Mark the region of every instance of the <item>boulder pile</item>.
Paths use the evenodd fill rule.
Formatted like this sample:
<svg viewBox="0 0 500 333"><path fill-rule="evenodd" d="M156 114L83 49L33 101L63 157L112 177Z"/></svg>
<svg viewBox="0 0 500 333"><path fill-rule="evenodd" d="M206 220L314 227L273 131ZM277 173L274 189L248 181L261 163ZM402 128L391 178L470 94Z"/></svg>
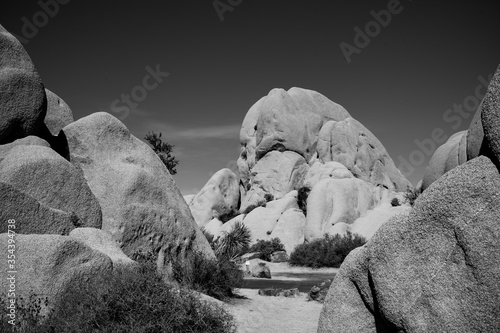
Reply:
<svg viewBox="0 0 500 333"><path fill-rule="evenodd" d="M289 91L274 89L250 108L243 122L240 134L241 151L238 160L238 176L226 168L215 174L197 195L186 197L197 224L218 238L229 231L236 222L243 222L250 230L253 243L262 240L280 239L289 255L297 245L322 237L326 234L344 234L348 231L370 238L381 225L395 215L409 209L409 205L391 206L391 200L396 198L403 203L404 192L413 187L396 167L383 145L370 131L352 117L343 107L314 91L292 87ZM226 220L229 215L232 219Z"/></svg>
<svg viewBox="0 0 500 333"><path fill-rule="evenodd" d="M49 298L52 305L68 286L92 281L117 267L132 267L137 264L131 259L138 253L154 253L158 258L158 268L169 278L169 262L178 259L189 266L189 258L196 249L212 259L214 254L193 218L190 210L164 164L148 146L130 133L124 124L108 113L94 113L75 122L70 108L60 97L45 88L29 56L16 38L0 26L0 242L3 249L15 243L16 264L17 296L29 297L31 293ZM7 269L12 263L5 254L1 260L3 268L0 285L3 290L8 290Z"/></svg>
<svg viewBox="0 0 500 333"><path fill-rule="evenodd" d="M500 114L500 66L489 87L486 95L468 131L459 133L436 151L428 169L427 180L433 180L426 187L411 210L396 216L382 226L368 243L350 253L342 265L329 290L320 318L318 332L500 332L500 317L497 312L500 305L500 200L499 144L500 139L498 135Z"/></svg>

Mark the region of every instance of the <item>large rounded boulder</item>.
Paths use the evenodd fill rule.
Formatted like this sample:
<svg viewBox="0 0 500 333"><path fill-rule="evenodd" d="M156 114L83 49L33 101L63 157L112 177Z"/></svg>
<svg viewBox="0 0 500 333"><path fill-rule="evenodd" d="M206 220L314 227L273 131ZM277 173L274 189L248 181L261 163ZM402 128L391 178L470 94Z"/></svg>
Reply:
<svg viewBox="0 0 500 333"><path fill-rule="evenodd" d="M240 197L238 179L236 175L231 170L226 168L221 170L214 174L200 192L190 199L189 206L195 220L200 227L204 227L213 219L227 214L228 215L238 210L239 201Z"/></svg>
<svg viewBox="0 0 500 333"><path fill-rule="evenodd" d="M97 198L102 208L103 220L102 229L110 233L114 240L118 241L125 254L134 258L135 253L152 251L159 254L166 262L170 259L177 258L183 260L195 250L203 252L209 257L215 256L207 241L197 226L187 205L166 167L155 153L144 143L132 135L126 127L118 119L107 113L98 112L74 122L63 129L68 141L71 162L81 168L90 188Z"/></svg>
<svg viewBox="0 0 500 333"><path fill-rule="evenodd" d="M100 228L102 224L102 216L100 204L89 187L82 171L66 160L50 148L42 146L33 145L25 146L20 145L12 148L0 163L0 181L31 197L44 206L74 215L76 219L75 224L82 226ZM13 199L9 205L20 211L30 211L32 207L19 206ZM52 220L45 223L53 223Z"/></svg>
<svg viewBox="0 0 500 333"><path fill-rule="evenodd" d="M53 136L58 136L61 130L66 126L73 122L74 120L72 112L69 106L58 96L54 93L47 89L45 89L47 98L47 110L44 122L46 126L50 132Z"/></svg>
<svg viewBox="0 0 500 333"><path fill-rule="evenodd" d="M467 332L500 332L500 318L497 311L500 306L500 210L500 173L488 157L478 157L451 170L433 183L417 200L412 210L396 217L383 225L365 246L354 251L346 259L330 288L320 318L318 332Z"/></svg>
<svg viewBox="0 0 500 333"><path fill-rule="evenodd" d="M422 190L426 189L436 180L450 170L466 162L479 156L486 156L492 160L500 170L500 67L499 65L488 87L487 92L474 116L468 129L454 135L444 144L435 151L426 170L422 183Z"/></svg>
<svg viewBox="0 0 500 333"><path fill-rule="evenodd" d="M0 247L6 251L13 238L15 242L15 260L12 268L13 261L8 261L7 252L0 260L3 268L1 276L0 287L7 292L13 285L14 292L17 298L29 299L33 296L37 299L41 299L41 315L46 315L48 311L57 307L62 297L66 296L70 288L78 288L98 284L108 274L112 273L113 265L111 259L101 252L92 249L83 243L69 236L53 235L26 235L18 234L14 236L4 233L0 235ZM12 270L16 272L7 272Z"/></svg>
<svg viewBox="0 0 500 333"><path fill-rule="evenodd" d="M39 135L46 131L44 120L46 113L47 103L46 96L43 84L29 56L24 49L20 42L0 25L0 136L0 144L9 143L17 139L32 135Z"/></svg>

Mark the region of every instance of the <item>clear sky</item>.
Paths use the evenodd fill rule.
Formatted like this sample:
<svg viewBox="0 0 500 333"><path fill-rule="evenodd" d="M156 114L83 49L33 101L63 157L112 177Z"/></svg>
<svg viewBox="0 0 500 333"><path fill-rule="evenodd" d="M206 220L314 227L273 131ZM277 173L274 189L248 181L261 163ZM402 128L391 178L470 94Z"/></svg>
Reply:
<svg viewBox="0 0 500 333"><path fill-rule="evenodd" d="M487 78L500 63L498 1L363 1L219 0L219 14L212 0L194 1L60 0L59 9L54 6L55 0L2 0L0 22L9 31L24 39L24 45L34 62L47 88L55 92L68 103L77 119L98 111L107 111L121 118L134 135L141 139L149 131L161 131L168 142L175 145L174 152L180 161L175 179L183 194L197 192L217 170L234 164L239 152L239 130L244 117L251 105L274 88L300 87L316 90L344 107L380 139L398 166L404 158L415 171L405 172L414 185L421 178L435 141L432 132L440 128L448 136L469 126L477 93L484 94L479 77ZM390 9L391 19L381 14L383 25L370 23L375 20L373 13ZM364 32L368 23L370 41L359 39L355 45L356 27ZM144 79L150 71L159 71L158 81ZM120 96L133 93L135 97L126 104ZM344 42L344 49L351 51L349 64L340 46ZM428 142L420 149L414 140Z"/></svg>

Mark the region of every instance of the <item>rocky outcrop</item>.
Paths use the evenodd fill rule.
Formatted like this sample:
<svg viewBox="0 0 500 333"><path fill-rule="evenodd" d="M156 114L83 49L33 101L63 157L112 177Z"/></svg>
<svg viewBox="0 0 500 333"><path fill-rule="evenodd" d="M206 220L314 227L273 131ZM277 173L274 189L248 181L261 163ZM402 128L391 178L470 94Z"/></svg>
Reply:
<svg viewBox="0 0 500 333"><path fill-rule="evenodd" d="M81 226L100 228L102 224L101 206L91 191L81 170L63 158L50 148L41 146L29 145L31 146L17 146L11 149L0 164L0 181L9 185L38 201L42 205L74 215L77 219L74 224ZM7 206L13 206L22 211L26 208L15 202L9 202ZM52 230L59 230L57 226L53 225L54 221L47 221L44 225L53 224ZM28 214L36 205L26 207ZM64 224L60 229L65 229L68 224ZM17 195L17 199L24 200Z"/></svg>
<svg viewBox="0 0 500 333"><path fill-rule="evenodd" d="M103 218L102 229L110 233L120 245L125 254L132 257L138 251L152 251L164 255L166 262L170 258L184 258L190 254L192 250L200 250L210 257L215 256L207 241L197 226L187 205L165 166L157 156L145 143L134 137L120 121L108 113L99 112L81 119L67 126L63 130L68 140L71 162L82 169L90 188L97 198L102 208Z"/></svg>
<svg viewBox="0 0 500 333"><path fill-rule="evenodd" d="M279 238L281 242L284 246L286 253L290 254L296 246L304 243L305 238L306 218L301 210L294 208L290 208L283 212L275 226L271 232L270 239Z"/></svg>
<svg viewBox="0 0 500 333"><path fill-rule="evenodd" d="M251 262L250 267L252 277L272 279L271 278L271 272L268 265L264 262L258 259L254 259L249 262ZM255 264L254 261L258 261Z"/></svg>
<svg viewBox="0 0 500 333"><path fill-rule="evenodd" d="M63 128L73 122L74 120L72 112L69 106L58 96L49 90L45 88L47 99L47 110L46 115L44 121L45 125L53 136L57 136Z"/></svg>
<svg viewBox="0 0 500 333"><path fill-rule="evenodd" d="M239 200L240 197L239 190L238 178L231 170L226 168L221 170L214 174L211 178L198 194L196 194L189 204L189 207L194 218L199 227L203 227L213 219L238 210Z"/></svg>
<svg viewBox="0 0 500 333"><path fill-rule="evenodd" d="M308 300L311 301L316 301L323 304L327 294L333 280L329 279L318 284L313 286L308 294Z"/></svg>
<svg viewBox="0 0 500 333"><path fill-rule="evenodd" d="M251 242L254 243L260 240L271 240L270 236L275 228L284 212L292 208L298 208L296 199L297 195L297 191L292 191L281 199L269 202L265 207L258 207L253 210L243 218L243 222L250 231L251 235Z"/></svg>
<svg viewBox="0 0 500 333"><path fill-rule="evenodd" d="M444 144L436 150L431 159L424 176L421 189L424 190L445 173L467 161L482 155L490 158L500 169L500 136L498 128L500 127L500 66L499 66L488 87L487 92L472 120L468 130L461 132L455 134Z"/></svg>
<svg viewBox="0 0 500 333"><path fill-rule="evenodd" d="M460 160L459 156L467 155L467 144L464 145L464 139L466 142L467 136L467 131L461 131L450 137L446 143L445 143L436 150L431 158L422 181L422 186L424 189L430 186L437 179L450 170L465 162L467 160Z"/></svg>
<svg viewBox="0 0 500 333"><path fill-rule="evenodd" d="M114 267L132 266L136 264L136 262L125 255L119 246L117 242L113 240L110 234L100 229L92 228L77 228L72 230L69 234L70 237L79 241L90 247L91 249L96 250L104 254L112 260Z"/></svg>
<svg viewBox="0 0 500 333"><path fill-rule="evenodd" d="M500 174L495 165L486 157L478 157L451 170L436 181L418 198L410 213L398 216L385 223L365 246L352 252L343 264L330 289L321 314L318 332L494 332L500 330L500 318L497 314L500 303L500 286L497 282L500 278L500 210Z"/></svg>
<svg viewBox="0 0 500 333"><path fill-rule="evenodd" d="M336 224L340 222L347 224L351 224L358 218L363 215L370 209L374 207L374 198L373 188L370 184L360 179L355 178L341 179L334 179L328 178L318 182L309 195L307 202L307 222L305 235L305 239L310 241L316 238L321 238L326 233L330 233L332 227Z"/></svg>
<svg viewBox="0 0 500 333"><path fill-rule="evenodd" d="M271 151L258 161L252 169L252 181L250 189L247 192L244 199L241 203L240 211L244 211L249 205L258 205L259 203L269 201L265 199L266 194L270 195L273 199L279 199L291 191L297 190L301 187L309 166L304 158L300 155L294 152L290 151L281 152L277 151Z"/></svg>
<svg viewBox="0 0 500 333"><path fill-rule="evenodd" d="M328 178L339 179L350 178L354 178L353 174L347 169L347 167L340 163L331 161L325 163L315 162L311 167L305 177L304 182L304 186L312 188L321 180Z"/></svg>
<svg viewBox="0 0 500 333"><path fill-rule="evenodd" d="M68 235L70 231L80 225L80 219L73 213L51 208L41 203L29 195L18 190L14 187L6 183L0 182L0 233L7 233L7 222L10 218L16 221L16 227L15 232L21 234L51 234Z"/></svg>
<svg viewBox="0 0 500 333"><path fill-rule="evenodd" d="M42 314L57 305L61 297L69 288L73 287L98 284L99 279L112 271L113 265L111 259L102 253L92 249L81 242L68 236L52 235L26 235L16 234L15 239L15 255L17 259L15 263L15 293L17 298L22 297L26 299L35 294L37 298L47 298L49 308L45 308ZM4 269L1 276L0 287L5 291L9 290L10 283L8 270L7 255L3 255L0 261ZM6 233L0 235L0 244L2 249L7 249L7 245L10 238Z"/></svg>
<svg viewBox="0 0 500 333"><path fill-rule="evenodd" d="M30 135L38 135L43 133L45 128L44 119L46 114L47 102L44 88L41 80L30 58L19 41L8 32L0 25L0 90L2 93L0 97L0 144L5 144Z"/></svg>
<svg viewBox="0 0 500 333"><path fill-rule="evenodd" d="M404 191L412 185L409 182L396 167L383 145L371 132L360 123L352 118L348 118L340 121L330 121L324 125L318 135L317 151L319 160L326 162L332 161L341 163L356 177L364 180L376 186L382 186L389 189L397 191Z"/></svg>
<svg viewBox="0 0 500 333"><path fill-rule="evenodd" d="M490 157L497 167L500 168L500 65L489 85L488 90L483 100L481 107L481 123L483 124L484 134L486 142L485 143L487 151L486 155Z"/></svg>
<svg viewBox="0 0 500 333"><path fill-rule="evenodd" d="M15 141L7 144L1 145L0 146L0 162L2 161L11 149L17 146L28 146L33 145L37 146L50 147L49 143L42 139L38 137L34 136L29 136L24 138L15 140Z"/></svg>
<svg viewBox="0 0 500 333"><path fill-rule="evenodd" d="M294 87L288 91L276 88L252 106L245 117L240 134L241 151L238 161L241 199L240 212L245 212L249 207L267 205L266 208L258 207L243 220L255 235L252 240L269 238L270 232L286 240L288 252L302 239L303 222L298 211L283 217L280 223L266 211L267 206L284 197L291 191L300 190L304 193L304 188L313 189L303 210L308 212L305 227L305 241L320 237L327 233L341 233L350 230L355 221L380 205L382 201L376 194L382 190L390 192L389 196L394 197L400 192L405 191L412 186L396 167L380 141L367 129L357 121L342 107L316 92ZM378 227L394 214L395 210L388 210L387 214L372 214L372 218L384 217L383 222L374 221L373 225ZM365 230L367 235L372 235L375 228L370 228L366 219L356 228ZM319 185L328 183L332 186Z"/></svg>

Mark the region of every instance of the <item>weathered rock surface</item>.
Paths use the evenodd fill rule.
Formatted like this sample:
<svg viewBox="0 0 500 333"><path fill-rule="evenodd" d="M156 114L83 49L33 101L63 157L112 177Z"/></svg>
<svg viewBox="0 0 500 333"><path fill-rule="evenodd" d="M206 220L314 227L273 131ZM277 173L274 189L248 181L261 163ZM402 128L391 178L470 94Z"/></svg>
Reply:
<svg viewBox="0 0 500 333"><path fill-rule="evenodd" d="M99 279L112 271L113 267L111 259L105 255L68 236L52 235L28 235L16 234L15 239L15 255L17 259L15 263L15 289L16 297L28 298L31 294L48 298L49 309L55 305L69 287L82 286L86 284L98 283ZM0 286L3 290L9 290L7 252L0 260L2 267ZM5 233L0 235L1 248L7 250L9 237Z"/></svg>
<svg viewBox="0 0 500 333"><path fill-rule="evenodd" d="M500 65L489 85L488 90L483 100L481 110L482 110L481 117L481 122L483 126L487 149L489 153L488 155L496 165L500 169Z"/></svg>
<svg viewBox="0 0 500 333"><path fill-rule="evenodd" d="M73 122L74 120L72 112L69 106L58 96L54 93L47 89L45 89L46 94L47 98L47 110L44 122L50 132L53 136L57 136L63 128Z"/></svg>
<svg viewBox="0 0 500 333"><path fill-rule="evenodd" d="M324 303L327 294L332 282L332 280L328 279L312 287L308 295L308 300L311 301L318 301L316 302Z"/></svg>
<svg viewBox="0 0 500 333"><path fill-rule="evenodd" d="M387 205L381 205L370 210L363 216L358 218L350 225L346 229L352 233L357 234L367 239L371 239L373 236L382 225L387 222L392 218L397 215L403 214L412 208L408 205L404 205L392 207L393 206Z"/></svg>
<svg viewBox="0 0 500 333"><path fill-rule="evenodd" d="M213 218L209 223L205 225L204 230L214 236L215 239L223 235L221 228L222 228L223 224L221 221L216 218Z"/></svg>
<svg viewBox="0 0 500 333"><path fill-rule="evenodd" d="M82 171L63 158L50 148L32 145L30 146L17 146L11 149L0 164L0 181L12 186L17 190L26 194L48 207L76 215L78 219L77 225L82 226L100 228L102 224L101 206L87 184ZM23 206L16 206L16 209L23 210ZM13 201L10 205L18 205Z"/></svg>
<svg viewBox="0 0 500 333"><path fill-rule="evenodd" d="M288 91L276 88L252 106L245 117L240 134L241 149L238 163L241 201L240 212L244 212L249 207L262 205L267 202L281 198L292 190L298 190L304 187L312 188L326 180L342 180L346 183L359 181L365 184L358 198L357 186L341 186L345 191L336 188L336 200L326 200L327 192L313 194L315 204L306 211L312 210L313 217L307 216L306 226L311 238L322 237L325 232L336 232L342 229L342 225L334 226L337 222L346 224L344 232L359 217L380 204L379 199L374 193L380 188L386 189L392 193L405 191L412 186L396 167L383 145L368 129L352 118L344 108L316 92L299 88L293 88ZM251 220L252 214L245 219L259 235L255 239L264 237L275 228L277 222L265 217L266 213L265 208L257 208L253 215L262 220L260 231L257 226L258 222ZM298 239L302 237L301 224L295 219L292 227L295 228L293 238ZM287 223L283 218L280 228ZM340 208L332 206L334 201ZM306 230L305 240L309 240ZM328 224L329 217L333 220Z"/></svg>
<svg viewBox="0 0 500 333"><path fill-rule="evenodd" d="M10 143L2 145L0 145L0 162L2 161L11 149L17 146L29 146L31 145L49 147L50 149L50 146L48 142L38 137L34 136L30 136L20 139L18 139Z"/></svg>
<svg viewBox="0 0 500 333"><path fill-rule="evenodd" d="M38 135L42 133L45 128L44 121L47 106L47 102L44 88L41 80L29 56L24 49L20 42L0 25L0 90L2 93L0 97L0 144L5 144L30 135Z"/></svg>
<svg viewBox="0 0 500 333"><path fill-rule="evenodd" d="M320 180L328 178L340 179L347 178L354 178L353 174L343 165L337 162L330 162L323 163L319 162L314 163L309 170L304 180L304 185L312 189Z"/></svg>
<svg viewBox="0 0 500 333"><path fill-rule="evenodd" d="M310 240L323 237L324 233L330 233L330 229L336 224L340 222L351 224L358 218L374 206L374 199L373 186L365 181L356 178L342 179L334 179L328 178L318 182L309 195L307 202L307 222L305 236L305 240Z"/></svg>
<svg viewBox="0 0 500 333"><path fill-rule="evenodd" d="M207 241L197 226L187 205L165 166L157 156L146 144L135 138L119 120L107 113L99 112L78 120L63 129L68 141L72 163L81 168L90 187L102 206L103 220L102 229L110 233L121 246L125 254L132 257L136 251L151 251L161 253L167 263L169 257L182 259L191 254L191 250L200 250L210 257L215 257Z"/></svg>
<svg viewBox="0 0 500 333"><path fill-rule="evenodd" d="M258 259L259 262L255 264L252 262L256 260L256 259L254 259L250 261L251 263L250 267L251 271L251 275L254 277L271 279L271 272L268 265L264 262L263 262Z"/></svg>
<svg viewBox="0 0 500 333"><path fill-rule="evenodd" d="M187 195L183 196L184 199L188 205L191 203L196 195L197 194L189 194L191 195Z"/></svg>
<svg viewBox="0 0 500 333"><path fill-rule="evenodd" d="M324 123L330 120L342 120L349 117L349 113L341 106L331 101L324 96L314 91L298 88L292 88L288 91L281 89L272 89L268 95L257 102L249 111L243 122L240 134L240 139L242 146L242 150L238 164L241 168L240 175L244 180L245 170L250 170L261 157L272 150L283 150L294 151L300 154L307 160L314 154L317 134Z"/></svg>
<svg viewBox="0 0 500 333"><path fill-rule="evenodd" d="M192 200L189 204L189 207L198 226L203 227L213 219L238 210L239 198L240 199L238 178L231 170L226 168L219 171L212 176L212 177L202 189Z"/></svg>
<svg viewBox="0 0 500 333"><path fill-rule="evenodd" d="M397 191L404 191L412 185L409 182L396 167L383 145L367 128L353 118L349 118L339 121L330 121L324 125L318 135L317 151L319 155L319 159L324 162L334 161L343 164L356 177L371 183L376 186L381 185L389 189Z"/></svg>
<svg viewBox="0 0 500 333"><path fill-rule="evenodd" d="M281 199L272 201L267 203L266 207L257 207L244 217L243 222L251 232L251 243L255 243L258 240L270 240L272 232L280 219L283 213L289 209L294 208L298 208L297 203L297 191L292 191Z"/></svg>
<svg viewBox="0 0 500 333"><path fill-rule="evenodd" d="M120 248L118 244L109 233L100 229L92 228L77 228L72 230L69 234L70 237L79 241L90 247L91 249L96 250L104 254L112 260L114 267L136 265L135 261L126 256Z"/></svg>
<svg viewBox="0 0 500 333"><path fill-rule="evenodd" d="M453 169L434 182L417 200L413 209L406 215L397 216L382 226L372 239L363 247L352 252L343 264L330 289L320 318L318 332L495 332L500 330L500 318L497 313L500 302L500 223L500 175L495 165L487 157L478 157Z"/></svg>
<svg viewBox="0 0 500 333"><path fill-rule="evenodd" d="M279 238L284 246L286 251L289 255L297 245L304 243L305 238L306 218L301 210L294 208L287 209L280 217L278 221L272 231L269 239Z"/></svg>
<svg viewBox="0 0 500 333"><path fill-rule="evenodd" d="M51 208L41 203L29 195L18 190L11 185L1 182L0 183L0 233L7 233L7 221L10 219L16 220L15 232L21 234L51 234L68 235L70 231L80 225L80 221L75 213L70 213L60 210Z"/></svg>
<svg viewBox="0 0 500 333"><path fill-rule="evenodd" d="M457 133L450 138L447 142L437 149L433 155L425 173L421 189L424 190L434 181L453 168L481 155L489 157L500 169L500 132L498 129L500 126L500 66L499 66L488 87L487 92L472 120L468 130Z"/></svg>
<svg viewBox="0 0 500 333"><path fill-rule="evenodd" d="M459 158L459 154L463 154L467 155L466 150L467 146L460 145L462 139L467 137L467 131L461 131L450 137L447 142L440 146L434 153L426 169L422 183L422 187L424 190L437 179L450 170L465 162L460 163Z"/></svg>
<svg viewBox="0 0 500 333"><path fill-rule="evenodd" d="M312 157L316 155L317 135L325 122L332 120L342 120L350 116L348 112L341 106L329 100L319 93L309 90L298 88L292 88L288 91L281 89L274 89L250 108L244 120L240 134L241 150L238 165L242 188L242 196L246 198L246 192L253 183L253 177L258 173L252 170L258 161L272 151L287 152L294 152L302 157L308 163Z"/></svg>
<svg viewBox="0 0 500 333"><path fill-rule="evenodd" d="M297 190L301 187L309 166L304 158L300 155L294 152L290 151L281 152L277 151L271 151L260 159L255 165L252 170L252 184L241 203L240 211L244 211L249 205L257 205L262 202L266 202L265 195L268 194L272 195L273 199L279 199L291 191Z"/></svg>

